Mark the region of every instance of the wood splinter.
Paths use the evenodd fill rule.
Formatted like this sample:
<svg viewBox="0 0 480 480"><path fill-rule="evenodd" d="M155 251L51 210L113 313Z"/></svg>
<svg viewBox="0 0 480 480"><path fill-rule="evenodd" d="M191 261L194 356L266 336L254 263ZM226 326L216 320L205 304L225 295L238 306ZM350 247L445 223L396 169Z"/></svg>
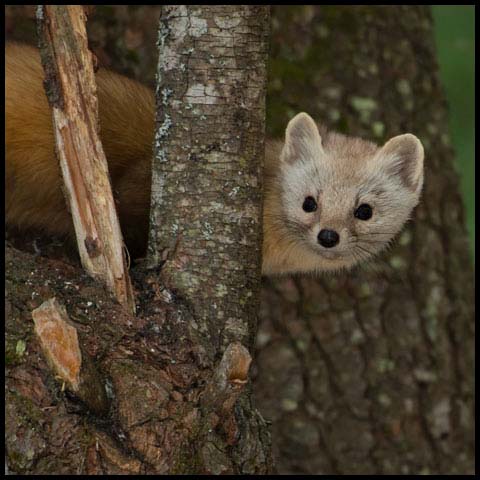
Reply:
<svg viewBox="0 0 480 480"><path fill-rule="evenodd" d="M80 372L82 361L82 357L78 341L77 330L68 323L68 316L66 310L55 298L51 298L39 307L32 311L32 315L35 326L35 331L40 341L43 350L48 362L55 372L67 385L74 392L78 392L80 381Z"/></svg>
<svg viewBox="0 0 480 480"><path fill-rule="evenodd" d="M248 381L248 372L252 359L248 350L241 343L235 342L229 345L225 351L220 362L215 371L211 381L206 388L202 401L203 405L213 409L219 413L224 415L231 411L237 399L244 388Z"/></svg>
<svg viewBox="0 0 480 480"><path fill-rule="evenodd" d="M40 5L37 12L41 59L46 75L45 84L47 96L53 112L53 124L57 152L64 182L66 199L72 216L81 263L89 275L105 284L119 302L131 313L135 313L135 302L125 257L123 253L123 240L109 179L107 162L99 136L97 95L92 55L88 48L85 10L79 5Z"/></svg>
<svg viewBox="0 0 480 480"><path fill-rule="evenodd" d="M88 408L97 414L104 414L110 409L104 386L99 374L88 356L82 354L76 329L69 322L68 315L64 306L54 297L46 301L32 312L36 333L48 363L55 373L64 383L67 389L86 404Z"/></svg>
<svg viewBox="0 0 480 480"><path fill-rule="evenodd" d="M241 343L232 343L227 348L223 355L219 368L221 375L225 375L226 379L233 384L245 384L248 380L248 372L252 359L247 349Z"/></svg>

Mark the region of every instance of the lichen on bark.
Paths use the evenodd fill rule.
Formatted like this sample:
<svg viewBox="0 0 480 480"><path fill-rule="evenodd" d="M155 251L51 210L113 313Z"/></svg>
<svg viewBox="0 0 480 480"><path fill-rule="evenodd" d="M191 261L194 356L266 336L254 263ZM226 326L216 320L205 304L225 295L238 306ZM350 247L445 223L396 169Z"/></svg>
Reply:
<svg viewBox="0 0 480 480"><path fill-rule="evenodd" d="M462 205L448 135L444 97L439 83L428 8L416 6L306 6L274 7L268 106L269 131L280 137L290 116L304 109L333 129L383 142L387 137L407 131L420 135L426 147L426 185L422 203L412 224L400 237L392 252L377 261L375 272L360 270L345 276L265 281L257 346L253 369L256 374L256 399L266 420L272 422L275 457L280 473L473 473L474 451L474 307L472 271L468 257ZM157 311L157 317L150 315L115 327L108 321L115 309L109 302L102 314L89 320L84 312L93 294L89 292L81 300L53 267L48 288L38 266L42 259L7 258L7 369L7 450L13 471L70 473L87 465L87 473L122 472L113 463L116 452L105 436L75 435L88 421L74 414L73 427L63 418L51 420L64 405L73 408L52 386L53 381L34 362L31 375L32 359L39 360L28 315L30 310L58 291L89 337L92 352L110 352L112 368L104 367L118 385L124 378L133 379L142 364L129 361L132 356L148 360L153 370L139 372L140 392L136 392L131 404L142 406L140 431L150 432L148 439L171 438L171 429L164 430L166 409L186 400L186 390L209 378L187 376L195 348L182 358L167 348L182 341L187 332L176 333L178 324L170 324L172 305L166 310L146 295L148 307ZM149 60L157 55L147 39L155 36L158 6L103 6L90 21L97 55L113 68L154 83ZM7 30L18 40L25 40L24 31L33 39L34 22L20 15L28 6L7 6ZM203 457L187 446L179 450L172 473L199 473ZM164 377L173 386L168 403L141 402L142 393L156 388L157 378ZM61 452L43 435L52 425L69 438ZM242 432L240 440L260 459L263 452L254 450L260 445ZM133 448L121 435L116 423L110 432L121 447ZM52 404L45 403L40 393L51 388ZM128 393L122 397L122 411L129 411ZM194 405L178 406L178 412L194 409ZM174 298L163 291L157 294L168 300ZM98 348L99 337L111 338ZM253 472L255 461L245 462ZM90 285L86 288L98 293L98 287ZM151 458L162 449L147 452ZM241 405L250 399L241 396Z"/></svg>
<svg viewBox="0 0 480 480"><path fill-rule="evenodd" d="M148 258L149 267L159 272L158 280L177 309L172 315L176 322L185 324L187 336L196 346L197 360L215 371L202 396L201 409L204 417L217 419L212 422L223 434L219 435L202 423L200 428L205 439L196 449L196 463L215 474L236 472L251 473L267 472L270 467L270 445L265 423L251 403L249 388L222 387L217 373L234 346L252 348L256 329L260 287L263 154L264 150L266 67L269 25L269 6L218 6L162 6L158 36L159 56L156 91L157 113L153 163ZM251 362L241 355L237 361L245 366Z"/></svg>
<svg viewBox="0 0 480 480"><path fill-rule="evenodd" d="M157 76L157 126L153 167L151 221L149 245L150 266L162 266L162 281L180 298L187 302L195 320L192 325L211 359L234 340L252 346L260 280L261 214L264 120L265 111L264 102L268 25L265 7L257 6L167 6L162 8L159 32L159 60Z"/></svg>

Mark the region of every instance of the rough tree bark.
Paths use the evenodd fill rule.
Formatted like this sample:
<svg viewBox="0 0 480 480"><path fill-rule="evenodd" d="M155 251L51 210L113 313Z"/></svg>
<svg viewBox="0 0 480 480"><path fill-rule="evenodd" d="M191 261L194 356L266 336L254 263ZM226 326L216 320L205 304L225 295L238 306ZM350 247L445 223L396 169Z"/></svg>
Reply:
<svg viewBox="0 0 480 480"><path fill-rule="evenodd" d="M148 263L150 268L160 267L159 283L163 286L161 296L169 301L174 298L184 310L179 310L176 321L185 321L186 311L188 336L196 343L198 354L205 366L212 366L216 358L234 345L252 348L257 325L260 285L261 219L262 171L263 167L266 73L269 21L269 6L166 6L162 8L159 32L159 56L156 93L157 107L155 150L152 171L152 192ZM247 394L239 400L243 416L252 414ZM255 414L243 426L246 432L259 426ZM250 442L259 442L249 433ZM265 448L259 443L257 449Z"/></svg>
<svg viewBox="0 0 480 480"><path fill-rule="evenodd" d="M181 240L169 237L177 232L172 228L164 228L165 237L152 240L168 249L157 266L132 272L138 296L138 315L134 318L114 304L100 287L71 266L7 248L6 337L8 366L6 392L7 457L11 471L18 473L156 474L167 473L268 473L271 469L270 442L265 422L251 404L248 377L253 341L260 283L260 261L261 177L264 125L265 68L269 9L264 6L165 8L161 26L169 31L162 49L161 82L168 80L169 64L176 57L164 55L178 48L187 74L186 85L161 83L159 87L160 106L157 160L169 159L168 166L156 177L164 180L163 195L154 199L162 202L165 221L153 215L159 230L172 221L183 234ZM58 378L47 362L39 337L49 319L44 316L53 310L64 335L77 351L69 382ZM93 365L102 390L102 403L98 409L82 391L82 369ZM182 195L175 201L171 184L176 164L181 173L173 179ZM61 368L58 354L49 350L50 362ZM177 152L180 135L184 136L184 148ZM184 271L190 271L191 286L183 275ZM33 309L37 328L34 333L31 315ZM42 303L55 295L58 302ZM73 332L63 322L69 322L78 332ZM182 213L177 219L175 209Z"/></svg>
<svg viewBox="0 0 480 480"><path fill-rule="evenodd" d="M157 102L158 115L152 181L152 205L150 215L149 266L162 265L161 276L163 284L189 303L195 318L193 328L204 346L206 354L211 360L232 341L240 341L250 346L254 335L260 280L262 167L263 167L267 37L269 17L267 7L225 6L175 6L163 8L160 21Z"/></svg>
<svg viewBox="0 0 480 480"><path fill-rule="evenodd" d="M267 100L267 129L280 135L292 113L305 110L333 129L382 141L394 135L410 131L420 137L425 147L426 180L423 198L414 219L396 243L394 248L371 268L364 267L344 275L317 278L290 278L265 282L257 349L256 399L264 416L273 422L272 437L277 467L281 473L363 474L424 473L474 473L474 301L472 267L468 249L462 201L448 133L445 98L439 80L432 34L432 19L427 6L295 6L274 8L269 93Z"/></svg>
<svg viewBox="0 0 480 480"><path fill-rule="evenodd" d="M447 129L444 94L439 83L428 7L324 6L274 7L267 115L270 133L281 136L290 115L304 109L337 130L381 140L409 130L421 137L426 147L426 183L423 201L411 226L378 265L379 273L360 270L345 276L265 282L257 349L256 382L257 400L264 415L272 422L276 462L281 473L417 473L473 472L473 283L466 245L463 212ZM184 361L166 351L156 325L167 317L162 309L155 318L140 311L138 322L126 319L115 327L108 325L109 315L117 315L114 307L106 318L97 317L94 336L84 312L108 304L104 294L92 300L92 285L78 285L78 278L59 264L43 269L44 261L9 251L7 255L7 289L12 292L7 303L7 448L18 471L45 471L44 465L59 473L82 468L82 448L88 449L89 466L92 458L120 471L128 465L119 454L131 440L121 440L121 428L128 424L123 413L113 420L113 447L104 431L83 422L83 415L58 415L79 405L63 399L59 386L50 402L42 394L55 384L32 340L29 312L50 295L48 290L57 292L81 326L80 331L91 334L87 344L93 354L113 349L97 342L98 335L118 340L112 354L128 358L143 354L152 366L150 376L140 372L131 402L114 400L118 412L126 412L131 403L140 411L133 420L148 421L143 404L153 378L163 378L172 398L184 397L175 408L189 412L196 411L181 392L203 377L188 377L189 354ZM89 23L89 35L98 57L118 71L124 71L153 85L154 52L148 39L156 37L156 6L101 6ZM25 21L25 7L7 6L7 34L20 41L34 37L33 9ZM121 360L112 377L116 384L123 385L120 374L135 375L137 363ZM65 456L61 457L43 433L56 430L65 442ZM152 437L166 431L170 439L172 424L168 418L162 425L151 421L145 424ZM159 415L173 408L171 400L162 400ZM26 359L34 365L38 370L25 369ZM81 443L75 443L77 431L82 430ZM119 327L126 332L118 342ZM153 354L147 347L157 348L163 349ZM135 54L140 47L147 56Z"/></svg>

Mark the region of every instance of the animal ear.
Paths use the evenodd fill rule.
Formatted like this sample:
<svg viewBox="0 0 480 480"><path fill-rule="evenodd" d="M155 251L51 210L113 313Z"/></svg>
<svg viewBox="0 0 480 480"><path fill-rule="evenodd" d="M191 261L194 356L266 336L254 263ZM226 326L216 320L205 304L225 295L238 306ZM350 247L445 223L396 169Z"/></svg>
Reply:
<svg viewBox="0 0 480 480"><path fill-rule="evenodd" d="M319 153L323 153L322 140L318 129L313 119L306 113L303 112L296 115L287 125L285 136L285 142L281 156L282 161L289 163L294 163L302 160L307 161Z"/></svg>
<svg viewBox="0 0 480 480"><path fill-rule="evenodd" d="M423 172L424 150L420 140L415 136L411 134L405 134L394 137L387 141L383 147L377 153L375 158L381 168L385 170L388 174L399 177L408 188L415 192L419 192L423 184Z"/></svg>

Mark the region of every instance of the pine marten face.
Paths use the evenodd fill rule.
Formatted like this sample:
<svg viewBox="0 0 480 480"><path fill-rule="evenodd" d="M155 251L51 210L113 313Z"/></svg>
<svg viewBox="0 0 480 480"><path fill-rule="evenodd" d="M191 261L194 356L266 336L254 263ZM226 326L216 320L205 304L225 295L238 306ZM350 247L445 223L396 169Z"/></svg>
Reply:
<svg viewBox="0 0 480 480"><path fill-rule="evenodd" d="M287 128L285 143L281 157L281 206L285 220L283 231L286 238L297 238L312 257L312 261L318 259L322 270L336 270L350 267L371 257L385 247L402 228L418 201L423 181L423 148L419 140L411 134L401 135L393 138L380 148L369 142L332 133L321 134L313 120L306 113L301 113L291 120Z"/></svg>

